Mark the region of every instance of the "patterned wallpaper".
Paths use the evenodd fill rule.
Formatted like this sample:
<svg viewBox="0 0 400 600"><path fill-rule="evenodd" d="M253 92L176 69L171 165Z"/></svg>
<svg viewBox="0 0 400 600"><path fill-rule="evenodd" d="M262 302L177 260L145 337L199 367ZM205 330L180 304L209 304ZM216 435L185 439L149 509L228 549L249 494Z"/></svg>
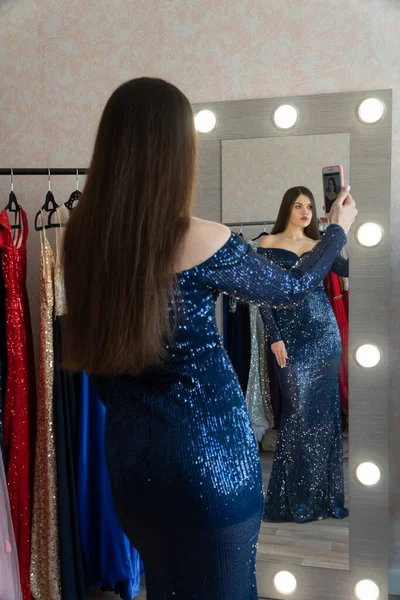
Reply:
<svg viewBox="0 0 400 600"><path fill-rule="evenodd" d="M101 110L111 91L124 80L146 74L168 78L182 88L193 102L388 88L393 88L394 98L392 210L393 319L393 365L400 360L400 311L398 301L400 294L400 81L400 0L238 0L234 2L209 0L134 0L68 0L0 0L0 6L0 164L6 166L84 166L88 163ZM395 427L400 415L400 373L398 369L393 375L392 430L392 511L393 529L400 537L400 483L400 467L393 460L400 455L400 432ZM44 179L17 180L15 188L19 199L27 208L31 224L34 213L43 201L48 182ZM38 266L39 245L36 232L31 234L29 244L29 287L34 317L37 324ZM52 186L59 202L69 195L75 183L58 180ZM396 546L393 533L391 550L393 573L397 570L400 594L400 543ZM5 204L9 183L3 180L0 184L0 192Z"/></svg>

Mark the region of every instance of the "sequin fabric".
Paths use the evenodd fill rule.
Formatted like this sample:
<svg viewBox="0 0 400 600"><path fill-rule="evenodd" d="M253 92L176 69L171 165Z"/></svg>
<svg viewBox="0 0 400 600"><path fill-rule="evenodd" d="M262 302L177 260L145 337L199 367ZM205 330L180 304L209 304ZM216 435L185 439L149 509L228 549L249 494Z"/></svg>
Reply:
<svg viewBox="0 0 400 600"><path fill-rule="evenodd" d="M273 428L274 423L267 369L267 361L265 343L264 327L261 315L258 306L254 304L249 304L250 320L251 351L249 376L245 399L249 414L250 419L257 441L260 442L268 429ZM255 251L258 246L258 241L250 241L249 243Z"/></svg>
<svg viewBox="0 0 400 600"><path fill-rule="evenodd" d="M14 241L12 235L7 212L3 210L0 216L0 227L1 253L5 292L6 342L7 350L7 372L4 399L4 444L7 481L11 514L17 546L22 591L24 600L30 600L29 570L30 554L31 499L30 438L29 415L30 401L34 400L31 395L31 376L30 372L32 368L29 341L31 335L29 309L26 287L26 273L28 225L26 213L20 208L21 227Z"/></svg>
<svg viewBox="0 0 400 600"><path fill-rule="evenodd" d="M251 356L249 378L245 399L254 433L258 442L260 442L266 432L274 427L274 419L272 409L268 374L264 330L261 314L258 306L250 304L249 308L250 314Z"/></svg>
<svg viewBox="0 0 400 600"><path fill-rule="evenodd" d="M58 532L61 588L63 600L86 600L84 564L78 514L77 471L81 467L77 452L77 434L79 418L77 412L77 407L82 405L82 400L77 393L82 374L69 372L61 369L62 353L63 316L66 311L66 303L62 257L64 232L70 213L64 203L56 209L53 222L62 225L55 230L54 301L54 325L53 329L54 345L54 373L53 398L55 449L57 468L57 490ZM97 463L99 458L97 450L91 444L89 456ZM96 514L92 498L88 498L91 513ZM96 428L99 423L90 421L90 426ZM92 491L94 487L92 480L87 487ZM73 192L71 196L75 198L77 194ZM101 494L103 507L104 494ZM83 428L88 423L81 424Z"/></svg>
<svg viewBox="0 0 400 600"><path fill-rule="evenodd" d="M216 321L215 305L219 292L224 292L242 301L282 305L299 302L319 284L346 239L341 227L332 226L317 250L296 270L286 271L260 257L234 233L222 248L199 266L178 274L179 286L176 296L175 336L173 342L167 346L168 358L162 368L149 369L139 376L98 376L93 378L99 395L106 407L106 454L115 508L123 529L142 557L145 568L148 600L255 600L257 596L255 570L256 549L264 505L261 471L257 445L237 378L223 348Z"/></svg>
<svg viewBox="0 0 400 600"><path fill-rule="evenodd" d="M64 203L56 209L57 221L60 226L56 231L56 258L54 268L54 313L55 317L66 315L66 301L64 281L63 265L61 259L63 250L62 248L64 229L68 221L70 214Z"/></svg>
<svg viewBox="0 0 400 600"><path fill-rule="evenodd" d="M4 409L4 399L6 376L7 350L6 341L6 326L5 303L5 290L2 265L1 256L1 242L0 244L0 451L4 461L5 456L4 453L4 423L3 421L4 417L3 413Z"/></svg>
<svg viewBox="0 0 400 600"><path fill-rule="evenodd" d="M273 466L266 499L264 519L268 521L293 521L304 523L326 517L345 518L349 514L344 505L343 458L339 387L339 368L342 352L340 337L336 320L321 282L313 292L297 307L274 310L268 307L260 308L271 343L283 339L288 355L286 368L280 368L275 360L275 368L282 396L282 416ZM311 253L306 253L300 261L297 255L290 251L278 248L259 248L258 253L289 272L308 258Z"/></svg>
<svg viewBox="0 0 400 600"><path fill-rule="evenodd" d="M57 500L57 478L54 427L53 400L54 364L53 331L54 307L54 259L52 249L43 229L41 233L40 314L40 336L37 413L37 433L32 524L32 543L30 577L32 594L35 600L61 600Z"/></svg>

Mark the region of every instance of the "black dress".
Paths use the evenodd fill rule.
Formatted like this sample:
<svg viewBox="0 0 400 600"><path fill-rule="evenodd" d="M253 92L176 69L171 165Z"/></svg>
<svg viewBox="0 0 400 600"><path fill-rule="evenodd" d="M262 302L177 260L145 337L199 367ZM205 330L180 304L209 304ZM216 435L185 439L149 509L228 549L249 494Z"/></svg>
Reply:
<svg viewBox="0 0 400 600"><path fill-rule="evenodd" d="M61 364L62 336L62 322L66 309L63 271L61 262L62 248L63 227L56 228L56 251L54 275L55 317L53 332L54 356L54 382L53 386L54 410L54 423L56 447L58 509L58 528L62 600L86 600L84 565L80 533L76 495L75 476L75 453L77 434L77 403L79 399L78 391L80 383L80 376L63 370ZM58 209L56 214L59 224L65 225L68 220L69 212L63 204Z"/></svg>
<svg viewBox="0 0 400 600"><path fill-rule="evenodd" d="M251 342L250 331L250 321L249 308L248 304L241 303L230 297L225 295L223 299L224 321L224 344L233 367L238 377L243 394L246 394L249 376L250 366L250 346Z"/></svg>

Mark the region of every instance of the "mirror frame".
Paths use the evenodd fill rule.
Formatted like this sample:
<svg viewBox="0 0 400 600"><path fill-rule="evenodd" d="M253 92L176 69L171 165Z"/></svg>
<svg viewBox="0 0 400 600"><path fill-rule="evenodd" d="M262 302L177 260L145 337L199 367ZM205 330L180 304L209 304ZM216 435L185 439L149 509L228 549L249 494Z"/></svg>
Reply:
<svg viewBox="0 0 400 600"><path fill-rule="evenodd" d="M375 581L380 589L380 600L388 596L389 470L389 394L390 224L392 121L392 90L373 90L357 92L276 98L197 103L192 106L195 113L202 109L209 109L217 115L217 127L209 134L198 134L199 147L196 216L220 222L222 213L221 166L221 140L345 133L350 133L350 174L345 174L346 182L350 183L359 211L358 218L349 235L348 246L350 261L349 372L349 457L350 567L349 571L322 568L295 566L283 560L256 563L259 598L288 598L275 590L272 579L277 570L289 570L297 577L297 590L290 596L296 600L348 600L354 597L354 586L359 580L367 578ZM386 110L381 120L375 124L363 124L355 114L359 103L368 97L377 97L385 103ZM357 226L371 221L380 225L385 233L381 243L373 248L364 248L355 239ZM364 343L373 343L381 349L381 362L373 369L363 369L354 360L355 348ZM365 487L354 476L357 465L367 460L375 462L381 468L381 480L375 487ZM272 118L275 109L282 104L292 104L298 109L298 120L290 130L283 130L275 128Z"/></svg>

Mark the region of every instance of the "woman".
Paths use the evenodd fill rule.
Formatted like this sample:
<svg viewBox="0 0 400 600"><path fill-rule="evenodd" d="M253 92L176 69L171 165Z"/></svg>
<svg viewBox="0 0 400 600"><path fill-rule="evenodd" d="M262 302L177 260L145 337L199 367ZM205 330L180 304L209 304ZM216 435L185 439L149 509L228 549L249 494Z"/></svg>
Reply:
<svg viewBox="0 0 400 600"><path fill-rule="evenodd" d="M338 194L338 191L336 183L334 178L330 177L328 180L328 184L326 189L325 192L325 201L333 202L337 198Z"/></svg>
<svg viewBox="0 0 400 600"><path fill-rule="evenodd" d="M277 375L282 397L282 414L278 439L265 507L264 519L271 521L294 521L301 523L324 519L329 516L341 519L349 515L344 505L343 460L341 418L339 388L339 369L342 352L341 341L337 322L321 282L301 304L293 307L280 309L260 307L272 351L276 357ZM315 202L311 191L304 187L300 186L289 189L284 195L276 222L270 236L263 236L258 252L264 257L289 272L307 261L320 244ZM333 263L332 271L347 277L348 262L339 256Z"/></svg>
<svg viewBox="0 0 400 600"><path fill-rule="evenodd" d="M300 300L319 285L346 240L343 229L348 230L357 213L352 198L343 194L330 213L331 225L325 239L298 271L287 272L258 257L243 241L222 225L192 218L196 160L196 136L192 109L186 97L174 86L159 79L143 78L125 83L113 93L106 106L100 122L91 165L82 199L72 214L65 236L65 278L68 310L66 366L93 374L99 395L106 407L106 454L116 512L125 532L144 560L148 600L183 599L251 600L256 598L255 555L263 508L263 498L258 451L238 382L224 350L216 327L215 302L221 290L252 302L281 305Z"/></svg>

